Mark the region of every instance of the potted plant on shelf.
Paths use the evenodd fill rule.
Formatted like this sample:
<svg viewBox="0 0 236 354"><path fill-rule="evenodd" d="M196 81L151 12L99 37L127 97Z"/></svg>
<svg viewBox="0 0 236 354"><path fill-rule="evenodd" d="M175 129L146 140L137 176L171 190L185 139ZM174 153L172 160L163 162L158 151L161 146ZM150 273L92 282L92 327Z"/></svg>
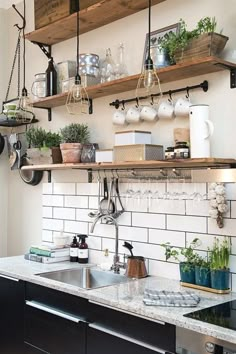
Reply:
<svg viewBox="0 0 236 354"><path fill-rule="evenodd" d="M57 133L48 132L40 127L41 128L37 128L31 127L26 133L26 139L28 143L29 147L27 150L27 156L33 164L44 164L61 163L62 161L61 151L60 150L61 136Z"/></svg>
<svg viewBox="0 0 236 354"><path fill-rule="evenodd" d="M202 257L198 256L196 259L195 270L195 280L197 285L206 287L210 287L211 285L211 283L210 262Z"/></svg>
<svg viewBox="0 0 236 354"><path fill-rule="evenodd" d="M214 243L212 249L208 250L211 252L210 257L211 279L211 287L215 289L222 290L228 290L229 288L229 271L230 273L229 265L231 246L230 238L225 237L223 241L221 243L218 238L215 238Z"/></svg>
<svg viewBox="0 0 236 354"><path fill-rule="evenodd" d="M218 55L225 47L226 43L229 38L225 36L220 33L215 32L217 23L215 17L211 18L209 17L205 17L200 19L196 27L192 31L188 31L185 21L180 18L180 24L178 33L171 32L167 33L162 39L160 46L164 49L169 53L170 60L172 64L192 60L201 57Z"/></svg>
<svg viewBox="0 0 236 354"><path fill-rule="evenodd" d="M60 148L62 153L63 162L66 163L79 163L81 160L81 156L83 145L88 143L90 134L89 133L88 126L84 124L73 123L61 129L61 134L63 143L60 144Z"/></svg>
<svg viewBox="0 0 236 354"><path fill-rule="evenodd" d="M190 283L195 284L195 265L199 256L195 252L194 254L194 250L199 244L200 246L200 240L196 237L189 245L189 246L180 250L178 250L170 245L169 243L163 244L161 245L165 248L165 252L166 260L170 259L172 257L179 262L180 276L181 282ZM182 258L183 260L180 259Z"/></svg>

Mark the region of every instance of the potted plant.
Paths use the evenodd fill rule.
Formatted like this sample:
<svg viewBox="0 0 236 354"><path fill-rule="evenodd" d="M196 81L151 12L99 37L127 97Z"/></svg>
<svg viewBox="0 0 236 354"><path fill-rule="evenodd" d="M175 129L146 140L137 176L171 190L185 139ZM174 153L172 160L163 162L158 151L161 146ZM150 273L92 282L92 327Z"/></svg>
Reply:
<svg viewBox="0 0 236 354"><path fill-rule="evenodd" d="M210 287L211 285L210 266L210 262L202 257L198 256L196 259L195 270L195 281L197 285L206 287Z"/></svg>
<svg viewBox="0 0 236 354"><path fill-rule="evenodd" d="M213 248L209 250L211 251L210 257L211 279L211 287L215 289L221 290L225 290L229 289L229 274L230 270L229 267L229 263L231 247L230 238L225 237L223 241L221 243L217 237L214 241Z"/></svg>
<svg viewBox="0 0 236 354"><path fill-rule="evenodd" d="M165 252L166 260L167 260L172 257L176 260L179 261L180 277L180 278L182 282L195 284L195 265L199 256L195 252L194 254L194 249L200 244L200 240L196 237L190 244L189 246L180 250L180 251L169 245L171 244L167 243L161 246L165 247ZM183 256L183 260L180 260L181 256Z"/></svg>
<svg viewBox="0 0 236 354"><path fill-rule="evenodd" d="M89 133L88 126L84 124L73 123L67 126L66 126L62 129L61 130L61 134L63 143L60 144L60 148L62 153L63 162L66 163L79 163L81 159L81 154L83 146L83 144L85 144L89 142Z"/></svg>
<svg viewBox="0 0 236 354"><path fill-rule="evenodd" d="M48 132L40 127L41 128L37 128L31 127L26 133L26 139L28 143L29 147L27 150L27 155L30 160L33 164L43 164L60 163L62 162L62 158L61 154L60 149L61 136L57 133Z"/></svg>
<svg viewBox="0 0 236 354"><path fill-rule="evenodd" d="M166 49L169 54L170 60L172 64L192 60L201 57L218 55L224 48L229 37L224 36L220 33L215 32L217 23L215 17L212 18L208 17L203 17L197 24L196 28L191 31L188 31L185 21L180 18L180 25L178 33L171 32L167 33L162 39L160 46L164 49Z"/></svg>

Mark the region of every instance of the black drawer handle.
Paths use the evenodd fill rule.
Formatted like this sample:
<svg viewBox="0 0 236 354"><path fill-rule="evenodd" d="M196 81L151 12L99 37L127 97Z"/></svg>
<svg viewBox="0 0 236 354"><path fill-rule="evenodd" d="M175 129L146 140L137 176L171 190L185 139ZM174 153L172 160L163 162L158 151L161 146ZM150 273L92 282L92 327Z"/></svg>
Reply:
<svg viewBox="0 0 236 354"><path fill-rule="evenodd" d="M114 331L105 327L92 323L93 324L89 324L89 327L94 329L111 335L138 345L151 350L160 354L165 354L168 353L164 350L151 345L145 343L141 341L137 340L133 338Z"/></svg>
<svg viewBox="0 0 236 354"><path fill-rule="evenodd" d="M34 301L25 301L26 305L37 309L48 313L54 315L71 321L76 323L83 322L85 322L80 318L67 313L42 304Z"/></svg>

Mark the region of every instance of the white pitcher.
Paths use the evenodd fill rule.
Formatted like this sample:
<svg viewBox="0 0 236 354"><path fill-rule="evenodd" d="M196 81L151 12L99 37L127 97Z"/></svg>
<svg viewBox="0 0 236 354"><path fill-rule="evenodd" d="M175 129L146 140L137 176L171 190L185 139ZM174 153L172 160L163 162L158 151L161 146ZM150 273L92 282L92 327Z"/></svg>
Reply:
<svg viewBox="0 0 236 354"><path fill-rule="evenodd" d="M210 157L210 138L214 132L214 128L213 124L209 119L209 105L203 104L190 105L190 140L191 154L191 158L206 158Z"/></svg>

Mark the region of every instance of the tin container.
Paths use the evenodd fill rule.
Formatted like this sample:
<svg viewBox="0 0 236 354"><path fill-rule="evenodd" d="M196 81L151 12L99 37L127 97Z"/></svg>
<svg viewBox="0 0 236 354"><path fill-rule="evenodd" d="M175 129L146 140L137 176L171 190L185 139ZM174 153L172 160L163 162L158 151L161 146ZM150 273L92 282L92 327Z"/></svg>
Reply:
<svg viewBox="0 0 236 354"><path fill-rule="evenodd" d="M115 162L120 161L129 162L133 161L154 160L163 160L163 147L162 145L140 144L134 144L132 145L114 146L114 160Z"/></svg>
<svg viewBox="0 0 236 354"><path fill-rule="evenodd" d="M79 65L80 67L90 65L88 66L93 66L99 68L99 56L97 54L89 53L81 53L79 56Z"/></svg>

